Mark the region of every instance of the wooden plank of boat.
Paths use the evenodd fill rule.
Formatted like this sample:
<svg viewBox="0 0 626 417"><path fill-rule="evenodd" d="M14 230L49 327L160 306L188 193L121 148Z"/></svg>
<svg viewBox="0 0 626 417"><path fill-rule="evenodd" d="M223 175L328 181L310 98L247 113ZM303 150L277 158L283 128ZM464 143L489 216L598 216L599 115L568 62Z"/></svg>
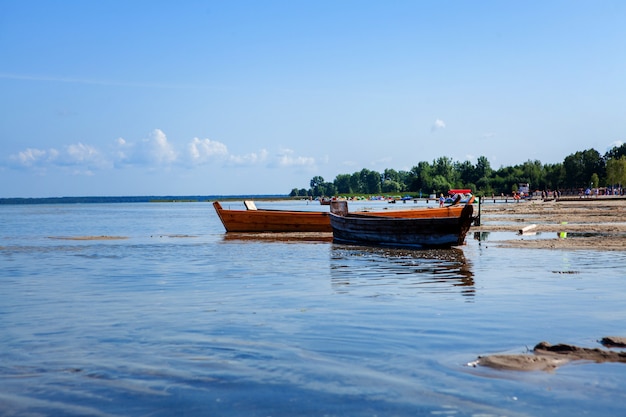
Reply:
<svg viewBox="0 0 626 417"><path fill-rule="evenodd" d="M328 212L255 209L239 210L225 210L217 200L213 204L214 208L227 232L332 232L330 224Z"/></svg>
<svg viewBox="0 0 626 417"><path fill-rule="evenodd" d="M385 217L362 214L348 213L347 202L332 202L331 207L330 220L333 232L334 241L341 243L387 246L396 246L420 248L446 248L463 244L472 222L473 206L469 204L462 207L459 215L450 217L423 217L419 218L397 217Z"/></svg>
<svg viewBox="0 0 626 417"><path fill-rule="evenodd" d="M384 217L420 218L451 217L457 217L461 215L464 205L457 203L449 206L441 207L420 208L397 210L371 211L361 211L353 212L353 214ZM474 197L472 197L467 204L472 204L474 201Z"/></svg>

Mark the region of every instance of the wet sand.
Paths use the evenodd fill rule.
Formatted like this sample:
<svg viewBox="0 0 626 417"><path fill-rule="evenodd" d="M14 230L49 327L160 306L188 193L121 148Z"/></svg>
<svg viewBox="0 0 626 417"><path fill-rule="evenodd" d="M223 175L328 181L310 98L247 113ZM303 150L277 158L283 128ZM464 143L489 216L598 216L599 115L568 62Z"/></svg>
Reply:
<svg viewBox="0 0 626 417"><path fill-rule="evenodd" d="M488 200L481 205L481 225L472 227L471 232L492 231L503 231L519 233L524 228L529 227L527 234L521 234L519 239L497 242L498 246L524 248L545 248L583 250L601 250L622 251L626 250L626 200L609 198L583 199L564 201L548 201L544 202L540 200L522 201L518 203L494 203ZM535 239L524 239L525 235L530 237L538 232L549 238Z"/></svg>
<svg viewBox="0 0 626 417"><path fill-rule="evenodd" d="M589 361L598 363L613 362L626 363L626 352L606 349L581 347L567 344L552 345L546 342L539 342L530 353L522 354L501 354L482 356L467 365L472 366L483 366L501 370L532 371L552 371L561 366L574 361ZM626 346L626 338L615 336L610 336L598 341L607 348L622 348Z"/></svg>

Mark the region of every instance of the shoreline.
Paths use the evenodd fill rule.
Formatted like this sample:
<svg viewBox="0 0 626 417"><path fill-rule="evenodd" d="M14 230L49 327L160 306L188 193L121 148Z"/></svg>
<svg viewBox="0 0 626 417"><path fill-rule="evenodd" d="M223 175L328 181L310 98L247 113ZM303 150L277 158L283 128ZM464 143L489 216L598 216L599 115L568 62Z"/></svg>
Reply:
<svg viewBox="0 0 626 417"><path fill-rule="evenodd" d="M626 251L626 199L601 198L551 201L534 200L503 204L482 203L480 208L481 214L480 226L472 226L471 232L517 232L521 238L495 242L501 247L586 250ZM541 233L553 234L553 238L534 238L523 239ZM532 230L527 235L518 232L527 227Z"/></svg>

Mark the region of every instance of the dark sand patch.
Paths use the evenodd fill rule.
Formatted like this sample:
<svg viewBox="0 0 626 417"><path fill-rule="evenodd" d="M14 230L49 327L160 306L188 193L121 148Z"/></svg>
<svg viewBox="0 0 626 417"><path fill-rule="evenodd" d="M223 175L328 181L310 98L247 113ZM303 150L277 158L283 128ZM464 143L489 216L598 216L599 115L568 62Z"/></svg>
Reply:
<svg viewBox="0 0 626 417"><path fill-rule="evenodd" d="M50 236L49 239L64 240L78 240L82 241L93 240L119 240L128 239L128 237L122 236Z"/></svg>

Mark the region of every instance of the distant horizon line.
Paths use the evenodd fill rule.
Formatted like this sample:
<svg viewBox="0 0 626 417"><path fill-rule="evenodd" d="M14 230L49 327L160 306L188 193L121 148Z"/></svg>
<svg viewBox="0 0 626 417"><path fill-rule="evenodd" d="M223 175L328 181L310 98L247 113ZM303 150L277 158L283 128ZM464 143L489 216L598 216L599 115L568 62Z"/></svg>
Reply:
<svg viewBox="0 0 626 417"><path fill-rule="evenodd" d="M76 203L112 203L135 202L149 202L204 201L223 199L233 199L254 198L258 199L285 198L290 196L287 194L227 194L205 195L200 194L196 195L147 195L125 196L73 196L51 197L0 197L0 205L5 204L53 204Z"/></svg>

